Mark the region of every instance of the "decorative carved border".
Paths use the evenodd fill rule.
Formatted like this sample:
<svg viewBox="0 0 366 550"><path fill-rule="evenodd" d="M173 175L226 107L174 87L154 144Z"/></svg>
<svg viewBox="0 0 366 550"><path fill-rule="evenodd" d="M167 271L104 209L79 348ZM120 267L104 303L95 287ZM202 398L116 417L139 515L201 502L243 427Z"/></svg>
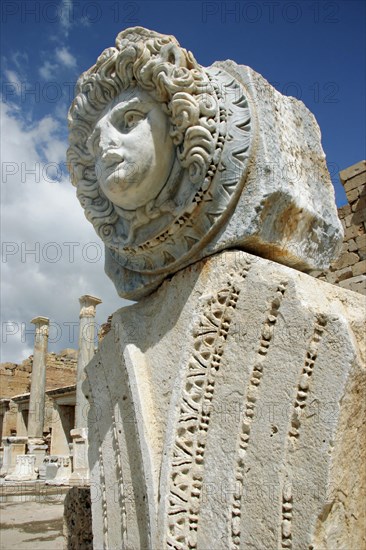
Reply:
<svg viewBox="0 0 366 550"><path fill-rule="evenodd" d="M236 488L233 494L231 505L230 521L229 550L240 550L241 528L241 514L242 498L244 483L244 477L245 457L250 440L251 426L255 413L255 407L262 378L265 359L273 337L273 334L282 300L286 290L287 282L282 282L277 286L276 294L270 305L269 312L261 332L261 338L254 367L248 385L246 395L247 400L239 434L237 444L237 457L235 467L235 472Z"/></svg>
<svg viewBox="0 0 366 550"><path fill-rule="evenodd" d="M168 229L155 237L135 247L123 247L117 243L117 249L110 248L111 255L115 262L125 268L145 274L158 274L173 270L196 253L202 245L202 241L211 238L227 220L242 192L249 163L254 147L254 117L243 87L230 75L223 70L215 67L205 70L218 101L218 136L216 150L203 183L199 190L193 194L190 203L171 224Z"/></svg>
<svg viewBox="0 0 366 550"><path fill-rule="evenodd" d="M173 451L167 514L168 514L168 531L166 539L166 547L176 550L197 549L197 535L204 468L205 450L210 421L211 405L214 396L216 376L220 368L226 341L240 292L233 274L221 290L207 299L202 313L193 330L194 340L194 350L188 363L188 367L182 394L179 416ZM236 276L243 281L250 268L250 263L248 262Z"/></svg>
<svg viewBox="0 0 366 550"><path fill-rule="evenodd" d="M317 356L320 343L327 325L327 320L324 314L317 315L312 338L306 352L304 364L297 387L297 393L293 405L293 409L291 417L291 426L288 434L286 448L286 459L288 455L289 448L297 445L300 436L301 420L301 416L304 412L309 394L311 385L311 379ZM281 531L279 535L281 548L291 550L293 546L291 529L292 518L293 500L291 479L288 474L284 480L284 485L282 491L281 526Z"/></svg>

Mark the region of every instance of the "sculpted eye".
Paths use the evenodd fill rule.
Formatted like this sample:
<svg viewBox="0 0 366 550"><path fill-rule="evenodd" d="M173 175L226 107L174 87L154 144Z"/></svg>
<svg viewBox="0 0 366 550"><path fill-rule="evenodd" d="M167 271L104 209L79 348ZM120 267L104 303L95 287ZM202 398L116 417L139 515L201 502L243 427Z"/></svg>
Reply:
<svg viewBox="0 0 366 550"><path fill-rule="evenodd" d="M138 124L141 120L145 118L144 114L138 111L127 111L124 115L124 127L128 129L132 128Z"/></svg>

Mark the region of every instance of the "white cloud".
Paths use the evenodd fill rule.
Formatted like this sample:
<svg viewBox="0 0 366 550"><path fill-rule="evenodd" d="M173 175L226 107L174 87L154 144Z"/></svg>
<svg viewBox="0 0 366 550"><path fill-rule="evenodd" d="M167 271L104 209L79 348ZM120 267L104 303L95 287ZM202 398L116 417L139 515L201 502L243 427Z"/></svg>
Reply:
<svg viewBox="0 0 366 550"><path fill-rule="evenodd" d="M39 68L39 72L40 76L46 80L50 80L51 79L55 76L55 72L57 68L57 64L51 63L50 61L46 60L43 65Z"/></svg>
<svg viewBox="0 0 366 550"><path fill-rule="evenodd" d="M60 24L61 28L65 35L67 37L73 21L73 0L62 0L60 4Z"/></svg>
<svg viewBox="0 0 366 550"><path fill-rule="evenodd" d="M2 223L3 256L1 265L3 288L2 346L3 350L2 361L18 362L28 355L33 346L31 319L39 314L49 317L54 325L51 333L49 349L57 351L66 347L77 347L77 328L79 308L78 298L84 294L92 294L100 297L104 302L97 308L97 323L105 322L108 315L126 303L118 297L113 285L104 273L103 245L86 219L75 195L75 190L62 172L54 169L59 163L63 164L67 145L60 137L66 125L50 117L45 117L30 128L24 126L9 105L1 104L1 129L4 136L2 151L2 186L3 190ZM70 332L70 323L74 323L76 329ZM24 327L27 333L24 341ZM11 321L13 325L4 325Z"/></svg>
<svg viewBox="0 0 366 550"><path fill-rule="evenodd" d="M73 98L68 89L67 94L68 97L69 95L68 101L63 101L63 100L58 102L54 110L54 116L59 119L63 121L67 120L67 115L69 107L70 104Z"/></svg>
<svg viewBox="0 0 366 550"><path fill-rule="evenodd" d="M20 72L23 72L26 66L27 67L28 66L28 62L29 60L28 55L26 52L18 51L14 51L11 56L12 61Z"/></svg>
<svg viewBox="0 0 366 550"><path fill-rule="evenodd" d="M5 75L8 82L14 86L14 90L17 95L20 95L21 91L21 82L20 78L16 73L15 71L9 70L5 70Z"/></svg>
<svg viewBox="0 0 366 550"><path fill-rule="evenodd" d="M57 78L59 71L67 69L75 69L77 64L76 59L69 51L64 45L62 48L57 47L52 56L52 61L46 59L43 64L39 69L39 75L45 80L51 80Z"/></svg>
<svg viewBox="0 0 366 550"><path fill-rule="evenodd" d="M64 47L56 51L56 56L60 63L64 65L69 68L75 68L76 66L76 58L70 53L66 47Z"/></svg>
<svg viewBox="0 0 366 550"><path fill-rule="evenodd" d="M80 19L80 24L85 27L90 27L92 23L90 19L86 16L82 16Z"/></svg>

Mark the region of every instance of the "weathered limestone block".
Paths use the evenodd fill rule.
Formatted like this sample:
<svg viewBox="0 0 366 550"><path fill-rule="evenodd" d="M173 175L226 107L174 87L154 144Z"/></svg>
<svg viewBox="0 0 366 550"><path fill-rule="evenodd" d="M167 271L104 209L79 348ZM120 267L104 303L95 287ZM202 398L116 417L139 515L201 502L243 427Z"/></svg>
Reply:
<svg viewBox="0 0 366 550"><path fill-rule="evenodd" d="M26 437L12 436L2 438L3 452L3 461L2 466L0 472L0 476L4 477L9 474L13 473L16 466L17 458L18 455L23 455L25 454L27 439Z"/></svg>
<svg viewBox="0 0 366 550"><path fill-rule="evenodd" d="M71 460L70 456L54 455L50 455L44 459L45 471L45 480L46 485L61 485L68 484L72 472L71 469Z"/></svg>
<svg viewBox="0 0 366 550"><path fill-rule="evenodd" d="M106 246L105 268L121 297L139 299L155 290L166 277L194 262L228 248L240 248L303 270L327 268L341 248L343 232L334 203L334 193L320 140L320 131L314 117L301 101L281 95L262 77L249 68L228 60L204 69L173 37L138 27L124 30L117 36L115 46L103 51L94 66L80 76L77 85L77 93L69 112L70 143L68 161L72 180L87 217Z"/></svg>
<svg viewBox="0 0 366 550"><path fill-rule="evenodd" d="M93 535L91 527L91 512L90 487L74 487L70 489L65 498L64 507L64 519L63 532L65 539L64 550L92 550L93 546Z"/></svg>
<svg viewBox="0 0 366 550"><path fill-rule="evenodd" d="M362 161L338 173L345 188L349 204L343 206L338 209L338 215L346 232L340 257L336 261L332 263L328 272L313 272L312 275L318 277L331 283L338 284L347 289L366 295L366 223L360 224L360 219L355 215L359 213L361 217L365 217L366 191L366 161Z"/></svg>
<svg viewBox="0 0 366 550"><path fill-rule="evenodd" d="M45 445L41 445L30 443L28 438L28 451L31 455L35 456L35 466L38 470L43 467L43 462L46 455L47 449L48 448L46 444Z"/></svg>
<svg viewBox="0 0 366 550"><path fill-rule="evenodd" d="M18 455L16 458L16 465L13 473L10 474L5 477L5 481L32 481L38 479L38 473L36 470L36 456L31 454L25 455Z"/></svg>
<svg viewBox="0 0 366 550"><path fill-rule="evenodd" d="M166 549L187 550L290 549L337 550L365 548L365 478L366 446L363 419L365 412L365 300L362 296L315 279L286 266L239 251L227 251L180 271L150 296L113 314L112 329L103 339L99 350L88 366L84 391L90 402L89 427L94 549Z"/></svg>
<svg viewBox="0 0 366 550"><path fill-rule="evenodd" d="M54 455L46 455L43 461L42 467L40 468L39 475L39 479L43 481L48 480L54 479L56 477L58 469L58 457Z"/></svg>
<svg viewBox="0 0 366 550"><path fill-rule="evenodd" d="M72 446L73 464L73 472L70 478L70 483L74 483L77 485L83 484L88 485L89 481L88 452L88 431L86 427L71 430L71 435L73 442Z"/></svg>

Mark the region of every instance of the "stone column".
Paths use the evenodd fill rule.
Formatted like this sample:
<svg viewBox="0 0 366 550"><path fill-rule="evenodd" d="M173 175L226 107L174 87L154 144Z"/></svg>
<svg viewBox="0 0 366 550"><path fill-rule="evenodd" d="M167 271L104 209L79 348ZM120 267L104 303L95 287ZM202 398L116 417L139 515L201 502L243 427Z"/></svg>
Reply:
<svg viewBox="0 0 366 550"><path fill-rule="evenodd" d="M37 317L32 319L31 323L35 324L35 329L34 352L31 382L30 400L28 422L28 438L31 443L39 444L43 444L43 428L44 420L45 398L46 376L46 359L48 343L48 331L49 319L44 317Z"/></svg>
<svg viewBox="0 0 366 550"><path fill-rule="evenodd" d="M88 443L87 420L89 405L88 401L82 391L82 387L85 377L85 368L92 358L94 354L95 330L95 320L96 306L101 303L100 299L90 295L84 295L79 298L80 305L79 346L77 370L76 396L75 427L71 432L73 443L73 472L70 481L80 483L88 483L89 478L88 455Z"/></svg>
<svg viewBox="0 0 366 550"><path fill-rule="evenodd" d="M28 452L36 457L35 462L37 469L42 465L47 446L44 441L43 435L45 404L46 376L46 360L48 344L48 334L49 318L38 316L31 321L35 326L35 333L33 363L32 369L30 399L30 404L28 420Z"/></svg>

